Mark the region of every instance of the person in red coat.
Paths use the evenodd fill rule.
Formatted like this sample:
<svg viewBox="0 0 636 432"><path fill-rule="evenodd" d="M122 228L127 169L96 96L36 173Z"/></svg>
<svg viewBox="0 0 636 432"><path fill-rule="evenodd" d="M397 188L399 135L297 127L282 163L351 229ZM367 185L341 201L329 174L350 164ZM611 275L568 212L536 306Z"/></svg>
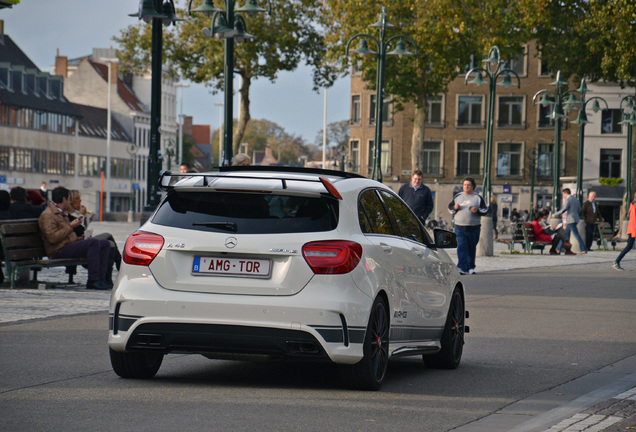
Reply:
<svg viewBox="0 0 636 432"><path fill-rule="evenodd" d="M559 243L562 243L566 255L575 255L571 250L571 245L568 241L567 235L563 229L561 228L554 230L549 227L544 228L541 222L547 219L549 212L545 211L541 212L537 212L532 223L533 231L535 235L535 241L551 242L550 255L559 255L558 247ZM550 230L550 233L546 232L546 228Z"/></svg>
<svg viewBox="0 0 636 432"><path fill-rule="evenodd" d="M621 252L613 264L613 268L617 270L624 270L620 265L621 261L628 252L633 248L636 237L636 193L635 193L629 209L629 219L627 233L628 238L627 240L627 244Z"/></svg>

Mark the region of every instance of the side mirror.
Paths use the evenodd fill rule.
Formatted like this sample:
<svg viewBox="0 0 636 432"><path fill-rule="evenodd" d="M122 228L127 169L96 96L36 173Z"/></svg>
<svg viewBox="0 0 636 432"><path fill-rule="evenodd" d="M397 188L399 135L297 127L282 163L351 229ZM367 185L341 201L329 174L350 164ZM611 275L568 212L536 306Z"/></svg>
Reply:
<svg viewBox="0 0 636 432"><path fill-rule="evenodd" d="M452 232L446 230L440 229L434 229L433 233L435 245L436 247L441 249L450 248L457 248L457 241L456 234Z"/></svg>

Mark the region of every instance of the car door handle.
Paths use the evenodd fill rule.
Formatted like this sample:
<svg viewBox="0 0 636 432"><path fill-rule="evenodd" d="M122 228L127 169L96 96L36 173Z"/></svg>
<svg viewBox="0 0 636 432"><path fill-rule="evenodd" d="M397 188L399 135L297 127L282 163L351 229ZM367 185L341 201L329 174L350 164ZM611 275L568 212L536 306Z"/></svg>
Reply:
<svg viewBox="0 0 636 432"><path fill-rule="evenodd" d="M392 247L389 245L384 243L380 243L380 246L382 250L386 253L392 253Z"/></svg>
<svg viewBox="0 0 636 432"><path fill-rule="evenodd" d="M418 257L421 258L424 256L424 252L418 249L411 249L411 253L412 253Z"/></svg>

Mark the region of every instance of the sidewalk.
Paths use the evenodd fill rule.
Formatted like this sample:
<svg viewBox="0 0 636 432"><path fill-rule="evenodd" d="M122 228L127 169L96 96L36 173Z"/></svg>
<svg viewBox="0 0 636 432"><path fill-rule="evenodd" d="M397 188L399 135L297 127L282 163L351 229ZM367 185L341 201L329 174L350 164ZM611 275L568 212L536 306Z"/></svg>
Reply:
<svg viewBox="0 0 636 432"><path fill-rule="evenodd" d="M88 291L84 288L87 277L86 269L78 267L74 280L77 285L71 286L64 286L68 280L68 276L61 267L42 270L38 275L38 280L42 281L37 286L32 284L26 289L9 290L6 282L0 289L0 324L23 320L107 310L110 292ZM594 250L585 255L567 256L550 256L546 250L542 255L539 250L531 254L509 253L507 244L494 242L494 255L490 257L477 257L476 273L528 268L537 268L596 264L603 263L609 267L625 244L619 244L616 251L600 251ZM139 229L139 222L128 223L122 222L94 222L92 226L95 235L105 232L111 233L118 244L120 251L123 251L125 242L129 235ZM623 261L623 265L627 270L636 268L636 254L628 254ZM453 262L457 262L456 249L446 249ZM520 253L521 245L515 245L515 251ZM54 286L55 282L61 284L59 288Z"/></svg>

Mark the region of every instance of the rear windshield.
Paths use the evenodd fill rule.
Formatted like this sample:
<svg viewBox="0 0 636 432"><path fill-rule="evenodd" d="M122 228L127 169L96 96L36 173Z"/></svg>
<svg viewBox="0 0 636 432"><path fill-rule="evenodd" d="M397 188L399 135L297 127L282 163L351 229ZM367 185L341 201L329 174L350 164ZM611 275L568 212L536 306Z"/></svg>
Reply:
<svg viewBox="0 0 636 432"><path fill-rule="evenodd" d="M330 231L336 228L338 220L338 204L336 200L327 196L315 197L304 197L280 195L268 195L252 193L206 192L182 192L172 189L168 194L151 221L159 225L204 231L221 232L231 232L243 234L264 234Z"/></svg>

